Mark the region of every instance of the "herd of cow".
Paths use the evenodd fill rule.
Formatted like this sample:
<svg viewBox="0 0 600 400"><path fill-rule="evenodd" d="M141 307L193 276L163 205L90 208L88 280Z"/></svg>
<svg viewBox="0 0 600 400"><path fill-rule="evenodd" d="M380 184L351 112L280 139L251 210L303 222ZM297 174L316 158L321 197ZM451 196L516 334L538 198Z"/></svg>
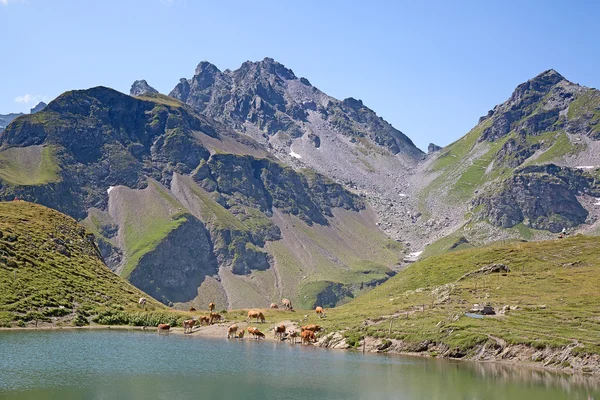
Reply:
<svg viewBox="0 0 600 400"><path fill-rule="evenodd" d="M289 339L291 343L296 343L299 336L301 344L308 344L316 342L316 333L322 329L319 325L313 324L302 326L299 333L294 328L286 332L286 326L283 324L273 328L274 336L280 340ZM210 314L207 316L201 316L197 319L191 319L183 321L184 334L192 333L194 327L197 323L210 325L222 319L221 315L214 312L215 304L211 302L209 305ZM240 329L236 323L228 327L227 338L229 339L236 338L241 339L244 337L245 329ZM247 322L254 319L258 322L265 323L265 318L262 312L258 310L249 310L247 316ZM248 327L246 330L253 338L258 340L265 338L265 334L255 327ZM285 310L293 311L292 302L288 299L282 299L282 304ZM170 324L158 324L158 333L164 332L168 332L171 328ZM316 307L315 312L320 317L326 316L322 307ZM269 308L274 309L280 308L276 303L272 303ZM140 305L145 305L147 299L141 298L139 302ZM189 311L197 311L192 306Z"/></svg>

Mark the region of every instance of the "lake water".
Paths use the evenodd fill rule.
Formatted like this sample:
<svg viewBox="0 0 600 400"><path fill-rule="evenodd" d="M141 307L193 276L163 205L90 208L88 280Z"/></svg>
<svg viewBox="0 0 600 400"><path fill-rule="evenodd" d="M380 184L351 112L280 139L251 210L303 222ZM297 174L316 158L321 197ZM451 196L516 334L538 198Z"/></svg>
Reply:
<svg viewBox="0 0 600 400"><path fill-rule="evenodd" d="M271 342L247 340L242 341L177 335L162 336L148 332L102 331L74 331L0 332L0 399L240 399L394 399L411 400L460 399L471 400L508 399L513 400L600 399L600 381L580 376L571 377L533 369L389 355L366 354Z"/></svg>

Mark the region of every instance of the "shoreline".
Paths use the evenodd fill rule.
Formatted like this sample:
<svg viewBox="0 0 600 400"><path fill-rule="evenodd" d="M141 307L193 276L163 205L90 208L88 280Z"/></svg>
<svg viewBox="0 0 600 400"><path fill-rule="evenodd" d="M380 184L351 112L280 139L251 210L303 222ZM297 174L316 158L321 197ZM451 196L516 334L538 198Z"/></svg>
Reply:
<svg viewBox="0 0 600 400"><path fill-rule="evenodd" d="M468 362L475 365L492 365L524 368L568 376L595 377L600 376L600 362L594 364L597 368L592 368L588 371L581 368L570 368L562 366L550 365L534 361L528 361L516 358L504 358L490 355L486 358L479 358L485 349L485 345L476 351L477 357L464 357L460 358L443 356L433 356L428 352L401 351L401 341L391 339L392 345L382 351L378 347L385 339L378 339L371 337L361 340L359 346L355 348L348 346L343 338L332 343L331 337L342 337L341 332L330 332L323 336L316 342L310 345L329 350L341 350L374 354L384 354L398 356L443 360L461 362ZM299 327L291 321L284 321L277 323L256 324L232 321L231 323L222 323L205 326L195 326L192 333L184 334L183 328L179 327L170 328L169 334L202 338L226 338L228 327L233 323L237 323L244 330L249 326L256 326L265 333L264 341L273 342L283 342L290 343L289 339L281 340L273 336L272 327L282 324L286 324L286 330L295 329L299 331ZM6 332L71 331L88 331L105 330L153 332L157 334L157 327L122 325L90 325L86 326L56 326L0 328L0 332ZM521 345L515 345L510 347L528 354L536 349ZM255 340L246 333L242 340ZM562 353L564 349L557 349L551 352L558 354ZM587 357L600 360L599 355L591 355ZM301 345L300 337L294 345ZM238 338L233 338L229 340L241 340Z"/></svg>

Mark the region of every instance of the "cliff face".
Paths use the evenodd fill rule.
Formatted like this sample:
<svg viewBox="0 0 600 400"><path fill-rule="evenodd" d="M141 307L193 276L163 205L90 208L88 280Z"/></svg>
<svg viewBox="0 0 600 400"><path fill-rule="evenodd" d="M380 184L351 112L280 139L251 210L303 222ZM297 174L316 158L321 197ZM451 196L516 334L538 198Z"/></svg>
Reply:
<svg viewBox="0 0 600 400"><path fill-rule="evenodd" d="M282 240L282 226L273 218L277 212L297 219L297 228L309 233L321 227L341 226L335 215L336 208L356 214L367 212L364 201L338 184L311 170L296 170L277 161L262 145L247 137L171 98L145 90L139 97L130 97L110 89L100 87L82 91L66 92L37 114L24 116L13 122L0 136L0 159L12 160L0 172L0 198L11 199L17 197L45 204L80 219L97 237L102 254L109 265L137 286L165 303L192 303L216 296L228 306L246 307L264 306L283 297L296 297L303 286L325 279L339 279L343 284L359 280L381 280L380 271L364 272L351 267L361 258L344 256L349 246L356 246L341 239L335 251L319 262L320 273L309 277L290 273L280 264L296 267L304 257L316 257L321 248L313 248L304 255L291 256L275 252L269 246ZM378 255L386 271L397 262L399 254L386 248L388 240L368 218L357 225L375 238L384 256Z"/></svg>

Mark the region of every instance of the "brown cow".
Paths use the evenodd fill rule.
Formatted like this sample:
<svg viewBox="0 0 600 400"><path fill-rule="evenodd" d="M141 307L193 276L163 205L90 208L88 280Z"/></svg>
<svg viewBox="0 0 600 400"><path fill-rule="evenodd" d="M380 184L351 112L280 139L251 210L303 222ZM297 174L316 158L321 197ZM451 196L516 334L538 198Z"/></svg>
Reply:
<svg viewBox="0 0 600 400"><path fill-rule="evenodd" d="M183 322L184 334L188 333L192 333L194 325L195 325L196 321L197 320L191 319L189 320L184 320Z"/></svg>
<svg viewBox="0 0 600 400"><path fill-rule="evenodd" d="M314 324L310 324L301 327L301 331L309 331L318 332L322 329L321 326Z"/></svg>
<svg viewBox="0 0 600 400"><path fill-rule="evenodd" d="M306 344L310 344L312 342L316 342L316 337L314 332L309 330L304 330L301 334L301 338L302 338L301 342L304 346L305 342Z"/></svg>
<svg viewBox="0 0 600 400"><path fill-rule="evenodd" d="M254 332L255 337L257 340L261 338L265 339L265 334L260 331L261 330L255 329Z"/></svg>
<svg viewBox="0 0 600 400"><path fill-rule="evenodd" d="M216 321L220 321L222 318L221 314L215 313L214 312L210 314L210 320L209 324L211 325Z"/></svg>
<svg viewBox="0 0 600 400"><path fill-rule="evenodd" d="M212 313L215 307L215 305L212 301L210 304L209 302L209 311Z"/></svg>
<svg viewBox="0 0 600 400"><path fill-rule="evenodd" d="M229 325L228 330L227 337L228 339L237 337L236 336L236 333L238 329L238 325L234 324L230 326Z"/></svg>
<svg viewBox="0 0 600 400"><path fill-rule="evenodd" d="M242 329L238 332L238 336L236 336L240 339L243 339L244 335L244 332L246 332Z"/></svg>
<svg viewBox="0 0 600 400"><path fill-rule="evenodd" d="M259 330L255 327L248 327L247 329L248 333L253 335L254 338L255 336L255 332Z"/></svg>
<svg viewBox="0 0 600 400"><path fill-rule="evenodd" d="M201 325L203 325L205 323L208 325L210 325L210 317L208 316L202 316L199 318L200 324Z"/></svg>
<svg viewBox="0 0 600 400"><path fill-rule="evenodd" d="M279 337L280 340L283 340L283 337L286 331L285 328L285 324L284 326L283 324L278 326L273 328L273 329L275 336L275 337Z"/></svg>
<svg viewBox="0 0 600 400"><path fill-rule="evenodd" d="M258 324L258 320L260 319L263 324L265 322L265 318L261 311L254 310L249 310L247 320L249 320L253 318L256 318Z"/></svg>
<svg viewBox="0 0 600 400"><path fill-rule="evenodd" d="M325 314L323 308L320 306L316 307L315 310L316 313L319 317L320 318L324 316L325 316Z"/></svg>
<svg viewBox="0 0 600 400"><path fill-rule="evenodd" d="M271 303L270 306L271 309L277 309L279 308L277 304L275 303Z"/></svg>
<svg viewBox="0 0 600 400"><path fill-rule="evenodd" d="M286 298L285 298L281 301L283 305L285 310L288 310L293 311L293 309L292 304L290 300Z"/></svg>
<svg viewBox="0 0 600 400"><path fill-rule="evenodd" d="M161 330L162 331L169 333L168 332L170 329L170 324L158 324L157 329L158 333L160 334Z"/></svg>
<svg viewBox="0 0 600 400"><path fill-rule="evenodd" d="M198 311L193 307L189 307L189 312L193 312Z"/></svg>

